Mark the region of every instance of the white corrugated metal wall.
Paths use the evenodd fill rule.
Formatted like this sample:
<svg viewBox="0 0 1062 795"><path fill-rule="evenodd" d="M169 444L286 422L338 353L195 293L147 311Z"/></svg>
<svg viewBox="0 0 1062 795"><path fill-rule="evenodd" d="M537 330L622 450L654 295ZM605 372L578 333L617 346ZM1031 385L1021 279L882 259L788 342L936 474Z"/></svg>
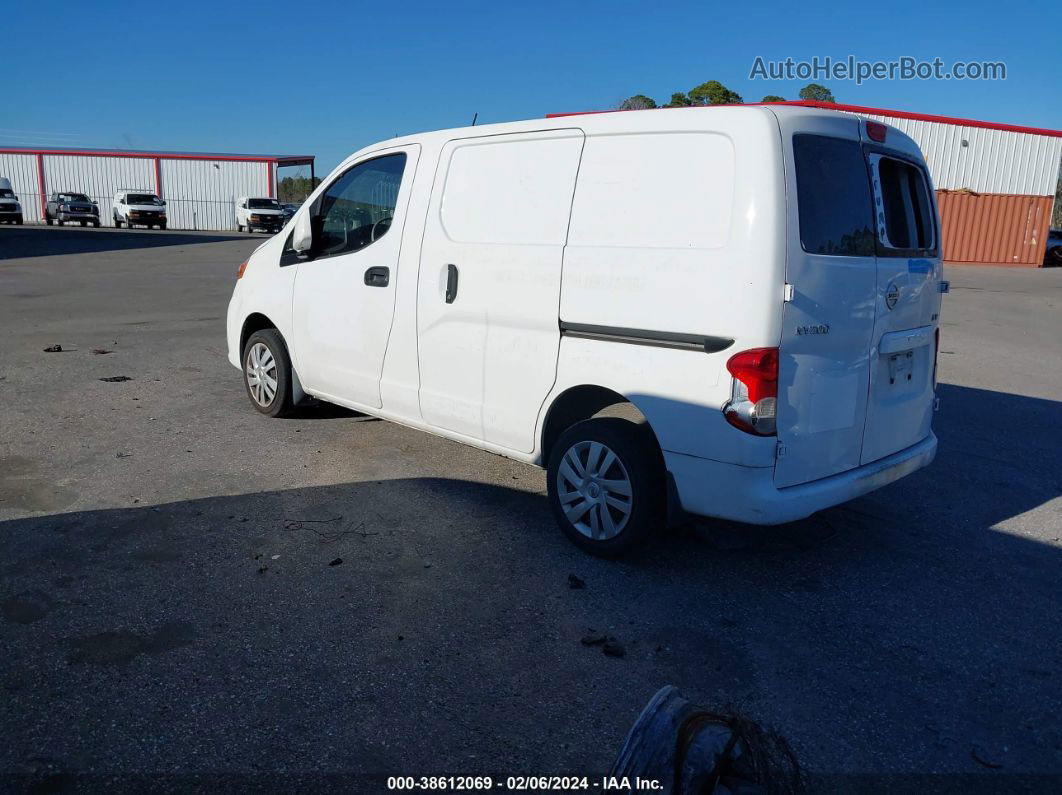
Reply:
<svg viewBox="0 0 1062 795"><path fill-rule="evenodd" d="M99 205L101 224L113 226L113 196L120 188L136 188L155 193L155 184L153 160L148 158L54 155L45 154L43 159L46 193L50 194L60 191L71 191L84 193Z"/></svg>
<svg viewBox="0 0 1062 795"><path fill-rule="evenodd" d="M41 221L40 204L40 191L38 183L36 156L31 154L6 154L0 153L0 176L10 179L12 187L22 206L24 223L34 223Z"/></svg>
<svg viewBox="0 0 1062 795"><path fill-rule="evenodd" d="M168 227L178 229L235 230L235 201L239 196L276 196L276 165L264 160L184 159L160 157L161 195L167 201ZM0 154L0 176L8 177L22 205L25 223L42 223L40 196L60 191L73 191L85 193L98 203L102 225L113 225L113 196L121 188L131 188L156 192L155 158L151 155L128 157L92 155L43 154L44 186L38 186L37 154Z"/></svg>
<svg viewBox="0 0 1062 795"><path fill-rule="evenodd" d="M169 159L161 158L162 193L166 200L170 226L185 229L235 230L235 200L242 196L266 196L271 189L269 185L268 164L264 162L240 161Z"/></svg>
<svg viewBox="0 0 1062 795"><path fill-rule="evenodd" d="M1051 196L1055 194L1062 148L1062 138L1035 134L889 116L860 113L856 115L877 120L898 128L915 140L923 152L936 188L954 190L966 188L979 193Z"/></svg>

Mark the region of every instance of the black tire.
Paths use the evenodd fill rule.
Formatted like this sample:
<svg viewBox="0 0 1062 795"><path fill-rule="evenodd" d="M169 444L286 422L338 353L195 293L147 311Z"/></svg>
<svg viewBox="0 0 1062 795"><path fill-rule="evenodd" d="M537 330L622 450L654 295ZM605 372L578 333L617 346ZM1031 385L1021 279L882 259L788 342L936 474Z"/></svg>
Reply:
<svg viewBox="0 0 1062 795"><path fill-rule="evenodd" d="M86 227L88 223L87 221L83 220L80 221L80 226L82 227Z"/></svg>
<svg viewBox="0 0 1062 795"><path fill-rule="evenodd" d="M1051 250L1047 258L1048 263L1054 266L1062 266L1062 246L1057 246Z"/></svg>
<svg viewBox="0 0 1062 795"><path fill-rule="evenodd" d="M53 224L53 220L50 216L46 216L45 220L47 225L51 226Z"/></svg>
<svg viewBox="0 0 1062 795"><path fill-rule="evenodd" d="M588 553L601 557L619 557L637 549L658 529L664 527L665 483L663 459L649 426L614 417L604 417L579 422L563 432L554 445L550 455L547 470L548 499L556 521L570 541ZM620 491L602 496L596 504L581 496L567 502L570 506L591 505L581 517L590 517L581 531L566 514L561 493L562 467L570 449L586 467L588 456L582 457L578 448L585 443L599 443L614 454L616 461L600 474L603 481L618 482L624 472L631 492L625 522L616 520L621 512L607 506L603 501L607 495L621 502L626 501ZM618 532L610 537L591 538L591 519L600 529L607 520L619 525ZM599 461L604 462L608 456L601 453ZM609 512L608 520L600 511Z"/></svg>
<svg viewBox="0 0 1062 795"><path fill-rule="evenodd" d="M23 216L19 215L18 217L17 215L16 222L15 220L16 225L23 225L24 221Z"/></svg>
<svg viewBox="0 0 1062 795"><path fill-rule="evenodd" d="M99 228L100 226L100 221L96 220L92 222L92 226L95 228Z"/></svg>
<svg viewBox="0 0 1062 795"><path fill-rule="evenodd" d="M239 233L243 231L243 229L242 225L237 222L237 232Z"/></svg>
<svg viewBox="0 0 1062 795"><path fill-rule="evenodd" d="M114 215L113 220L115 228L122 228L122 221L116 216L118 215Z"/></svg>
<svg viewBox="0 0 1062 795"><path fill-rule="evenodd" d="M292 410L291 365L283 339L276 329L265 329L252 333L244 345L241 361L244 386L252 405L257 411L271 417L282 417ZM277 389L271 400L267 403L260 402L253 392L248 375L248 365L252 350L258 344L264 345L268 350L275 364L275 379L277 383Z"/></svg>
<svg viewBox="0 0 1062 795"><path fill-rule="evenodd" d="M160 223L159 225L159 229L164 231L167 227L167 224L165 223Z"/></svg>

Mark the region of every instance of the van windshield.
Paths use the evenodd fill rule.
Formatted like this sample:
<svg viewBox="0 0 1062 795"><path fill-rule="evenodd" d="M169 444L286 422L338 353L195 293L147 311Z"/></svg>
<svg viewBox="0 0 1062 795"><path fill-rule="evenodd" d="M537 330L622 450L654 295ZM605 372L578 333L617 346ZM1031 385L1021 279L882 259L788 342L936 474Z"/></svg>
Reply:
<svg viewBox="0 0 1062 795"><path fill-rule="evenodd" d="M161 204L160 200L155 196L150 194L128 194L126 201L127 204L149 205L157 205Z"/></svg>
<svg viewBox="0 0 1062 795"><path fill-rule="evenodd" d="M89 200L85 194L77 193L60 193L57 199L61 202L88 202Z"/></svg>
<svg viewBox="0 0 1062 795"><path fill-rule="evenodd" d="M15 198L15 193L10 189L0 188L0 198Z"/></svg>
<svg viewBox="0 0 1062 795"><path fill-rule="evenodd" d="M248 200L248 207L251 209L280 209L279 203L273 199L252 198Z"/></svg>
<svg viewBox="0 0 1062 795"><path fill-rule="evenodd" d="M839 256L875 256L875 247L872 198L866 163L861 145L858 141L814 135L802 134L793 136L793 145L798 194L800 235L802 246L809 253Z"/></svg>

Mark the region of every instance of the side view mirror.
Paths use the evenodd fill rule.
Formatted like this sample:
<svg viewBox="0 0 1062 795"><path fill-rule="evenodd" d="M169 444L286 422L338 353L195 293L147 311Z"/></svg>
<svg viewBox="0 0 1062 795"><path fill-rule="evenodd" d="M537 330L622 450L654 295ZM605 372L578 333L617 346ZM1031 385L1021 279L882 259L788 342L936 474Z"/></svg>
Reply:
<svg viewBox="0 0 1062 795"><path fill-rule="evenodd" d="M313 233L310 213L307 211L298 216L293 231L292 246L295 251L301 253L309 253L312 247L313 241Z"/></svg>
<svg viewBox="0 0 1062 795"><path fill-rule="evenodd" d="M164 200L160 200L161 205L164 206L168 203Z"/></svg>

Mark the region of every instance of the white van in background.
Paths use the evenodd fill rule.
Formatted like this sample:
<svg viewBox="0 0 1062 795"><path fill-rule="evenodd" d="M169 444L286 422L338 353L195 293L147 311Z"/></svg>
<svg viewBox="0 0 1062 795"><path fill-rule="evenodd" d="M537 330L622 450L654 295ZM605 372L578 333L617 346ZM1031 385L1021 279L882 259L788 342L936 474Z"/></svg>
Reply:
<svg viewBox="0 0 1062 795"><path fill-rule="evenodd" d="M874 490L931 463L938 443L931 429L942 274L937 213L929 177L918 146L899 130L849 115L804 107L727 106L587 115L435 132L382 142L350 157L307 199L284 234L265 242L241 267L227 317L228 353L257 411L277 417L309 395L546 468L549 500L557 522L572 541L594 554L619 555L671 518L692 513L766 525L790 521Z"/></svg>
<svg viewBox="0 0 1062 795"><path fill-rule="evenodd" d="M0 223L12 223L18 225L23 224L23 213L21 204L14 192L12 185L9 179L5 177L0 177Z"/></svg>
<svg viewBox="0 0 1062 795"><path fill-rule="evenodd" d="M283 208L277 200L269 197L240 197L236 204L236 221L237 231L245 230L250 234L256 229L264 230L273 234L280 231L289 216L285 213Z"/></svg>
<svg viewBox="0 0 1062 795"><path fill-rule="evenodd" d="M166 230L168 222L166 208L166 202L150 191L130 189L120 189L113 198L112 220L116 228L121 228L123 224L131 228L135 225L141 225L147 227L157 226L161 230Z"/></svg>

